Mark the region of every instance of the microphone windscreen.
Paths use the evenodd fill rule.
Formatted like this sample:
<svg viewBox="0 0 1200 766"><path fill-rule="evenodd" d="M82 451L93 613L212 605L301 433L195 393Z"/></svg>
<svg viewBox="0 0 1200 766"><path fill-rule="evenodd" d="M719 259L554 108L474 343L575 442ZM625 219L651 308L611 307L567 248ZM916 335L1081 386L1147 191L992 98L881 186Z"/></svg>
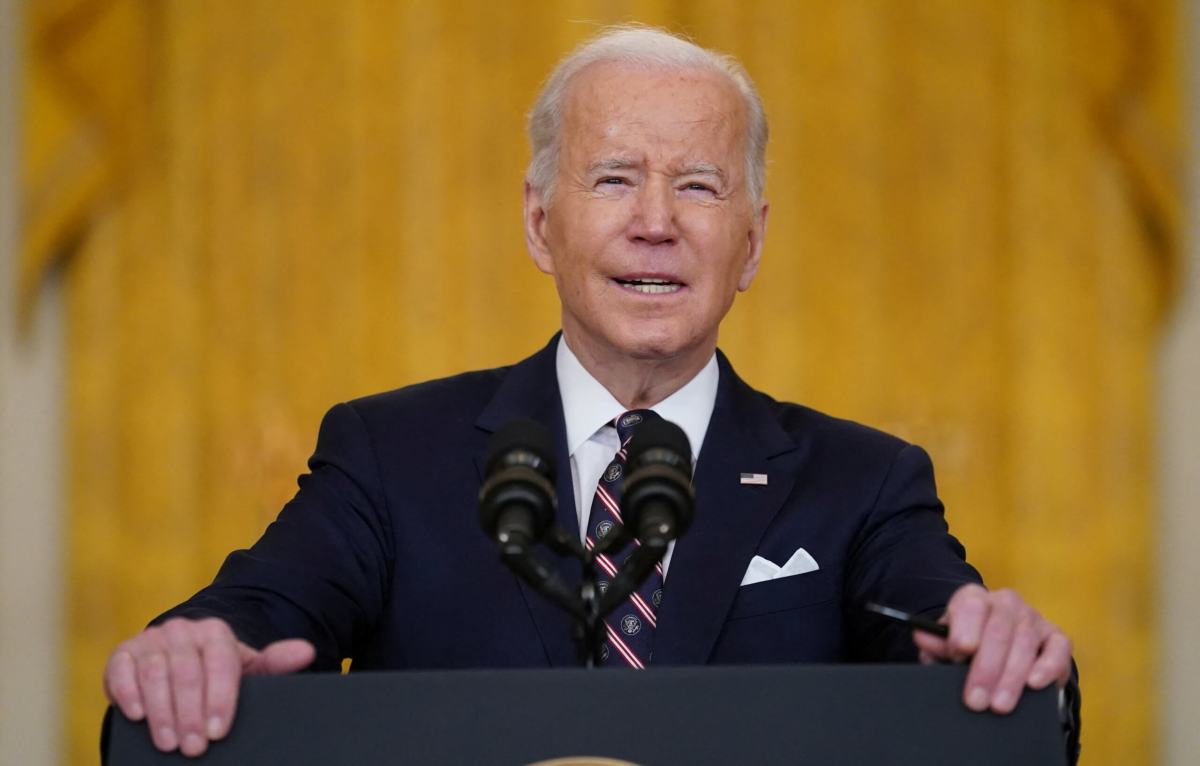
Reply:
<svg viewBox="0 0 1200 766"><path fill-rule="evenodd" d="M488 442L485 474L490 476L500 469L513 465L527 465L553 481L555 474L554 447L549 431L540 423L531 419L520 419L509 422L493 433Z"/></svg>
<svg viewBox="0 0 1200 766"><path fill-rule="evenodd" d="M678 457L668 462L682 461L686 465L686 469L681 466L681 470L685 470L690 478L692 455L689 441L684 431L677 425L660 417L651 417L638 427L629 446L627 464L631 470L636 470L645 457L647 452L655 452L650 457L656 462L663 462L663 451Z"/></svg>

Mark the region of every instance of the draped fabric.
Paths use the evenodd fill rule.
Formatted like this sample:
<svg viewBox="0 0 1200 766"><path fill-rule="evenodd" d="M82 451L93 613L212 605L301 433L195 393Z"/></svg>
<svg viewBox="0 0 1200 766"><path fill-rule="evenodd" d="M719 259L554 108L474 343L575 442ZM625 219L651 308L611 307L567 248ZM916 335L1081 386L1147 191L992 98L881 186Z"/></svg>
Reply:
<svg viewBox="0 0 1200 766"><path fill-rule="evenodd" d="M758 81L772 122L768 192L772 208L762 273L723 326L722 344L741 374L763 390L898 433L931 450L952 524L992 586L1014 586L1075 637L1085 696L1085 764L1154 763L1153 366L1161 321L1175 282L1180 226L1181 88L1175 0L700 1L418 2L247 0L30 0L26 16L23 307L29 309L49 269L62 269L68 301L69 636L66 660L71 763L94 763L103 661L117 642L206 582L229 549L249 544L292 492L324 409L337 401L443 374L515 361L540 345L558 326L553 285L527 261L520 220L524 113L553 62L602 23L631 20L663 25L740 57Z"/></svg>

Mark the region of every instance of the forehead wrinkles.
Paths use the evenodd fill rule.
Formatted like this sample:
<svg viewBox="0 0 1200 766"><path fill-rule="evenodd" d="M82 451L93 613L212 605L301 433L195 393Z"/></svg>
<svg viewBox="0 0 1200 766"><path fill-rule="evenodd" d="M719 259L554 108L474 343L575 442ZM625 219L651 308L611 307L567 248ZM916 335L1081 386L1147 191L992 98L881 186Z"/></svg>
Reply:
<svg viewBox="0 0 1200 766"><path fill-rule="evenodd" d="M614 152L636 154L649 150L660 156L650 158L687 163L708 161L731 165L726 171L741 177L745 134L744 106L733 85L717 75L695 70L667 71L621 67L611 64L597 64L580 73L570 87L563 122L563 148L578 159L596 160L590 154Z"/></svg>

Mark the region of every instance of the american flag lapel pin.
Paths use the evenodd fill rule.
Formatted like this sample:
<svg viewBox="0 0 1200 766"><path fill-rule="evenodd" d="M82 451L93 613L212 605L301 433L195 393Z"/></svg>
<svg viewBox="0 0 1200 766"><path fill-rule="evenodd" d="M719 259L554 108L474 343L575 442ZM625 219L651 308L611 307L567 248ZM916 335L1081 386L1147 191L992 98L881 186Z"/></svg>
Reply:
<svg viewBox="0 0 1200 766"><path fill-rule="evenodd" d="M768 483L768 478L767 474L761 473L740 473L740 484L745 485L749 485L766 486Z"/></svg>

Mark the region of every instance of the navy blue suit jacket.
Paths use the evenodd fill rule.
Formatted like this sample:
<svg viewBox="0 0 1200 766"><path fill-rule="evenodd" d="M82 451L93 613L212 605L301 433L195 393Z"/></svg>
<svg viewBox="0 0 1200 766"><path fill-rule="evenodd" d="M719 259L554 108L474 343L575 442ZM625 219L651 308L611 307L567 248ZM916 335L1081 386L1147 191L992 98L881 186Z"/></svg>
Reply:
<svg viewBox="0 0 1200 766"><path fill-rule="evenodd" d="M575 665L569 618L499 564L495 545L479 528L476 505L489 433L515 418L530 417L548 426L558 445L558 524L578 534L553 343L514 366L440 379L338 405L327 414L300 490L252 548L230 554L212 585L155 622L177 615L222 617L246 643L257 646L286 637L307 637L317 648L316 668L336 669L343 657L353 657L354 669ZM916 654L908 630L862 612L861 603L872 600L920 612L938 613L958 586L981 580L946 527L927 453L894 437L793 404L777 402L743 383L719 352L720 380L716 404L695 471L695 524L677 544L667 579L655 637L654 664L911 660ZM741 587L741 579L755 554L781 565L801 546L820 564L817 571ZM741 485L741 473L767 474L767 486ZM577 564L557 558L568 581L578 581Z"/></svg>

